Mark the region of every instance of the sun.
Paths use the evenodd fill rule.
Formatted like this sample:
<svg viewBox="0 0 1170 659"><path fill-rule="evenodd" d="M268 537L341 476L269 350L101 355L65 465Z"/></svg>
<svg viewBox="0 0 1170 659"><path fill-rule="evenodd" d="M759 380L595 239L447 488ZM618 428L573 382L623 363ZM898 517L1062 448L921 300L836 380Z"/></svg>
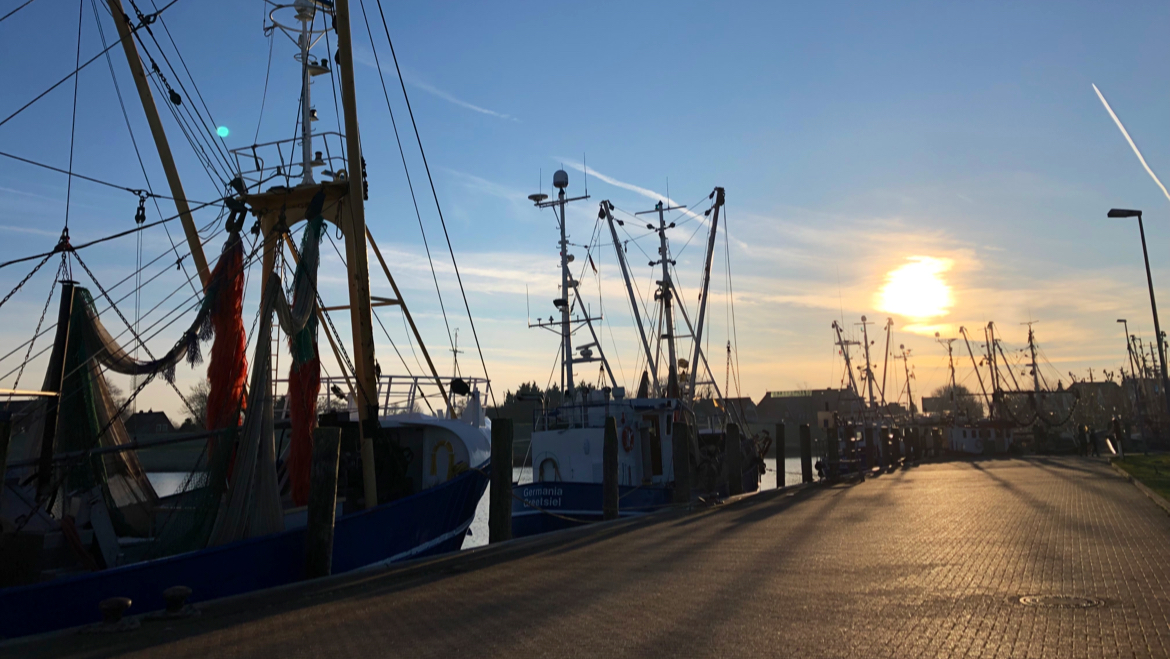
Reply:
<svg viewBox="0 0 1170 659"><path fill-rule="evenodd" d="M882 311L898 314L912 319L924 319L947 315L953 304L952 291L944 276L953 266L952 259L921 256L907 257L908 262L886 273L885 282L878 294L877 306Z"/></svg>

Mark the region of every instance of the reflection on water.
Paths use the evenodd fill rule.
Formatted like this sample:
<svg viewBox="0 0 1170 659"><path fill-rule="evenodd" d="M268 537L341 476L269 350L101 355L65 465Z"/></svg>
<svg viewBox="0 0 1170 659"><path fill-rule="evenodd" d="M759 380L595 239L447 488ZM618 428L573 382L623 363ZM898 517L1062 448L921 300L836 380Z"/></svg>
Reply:
<svg viewBox="0 0 1170 659"><path fill-rule="evenodd" d="M490 485L477 506L476 513L470 528L471 533L464 541L463 548L467 549L482 546L488 544L488 533L489 503ZM785 458L785 481L788 485L799 483L801 476L800 462L799 458ZM768 471L763 478L761 488L767 490L775 487L775 459L769 458L765 460ZM522 484L532 482L531 470L527 467L513 469L513 480Z"/></svg>

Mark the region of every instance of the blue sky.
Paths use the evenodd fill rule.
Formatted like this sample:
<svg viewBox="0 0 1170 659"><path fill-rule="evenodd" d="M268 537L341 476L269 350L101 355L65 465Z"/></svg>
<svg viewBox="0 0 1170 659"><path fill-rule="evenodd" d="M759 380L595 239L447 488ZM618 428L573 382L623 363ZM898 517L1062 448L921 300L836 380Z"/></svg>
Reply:
<svg viewBox="0 0 1170 659"><path fill-rule="evenodd" d="M568 215L573 242L588 243L600 198L630 212L652 208L655 200L630 186L689 203L725 186L741 393L758 398L767 390L840 385L841 370L829 324L842 317L851 332L862 313L883 321L874 299L887 273L915 255L951 259L954 307L929 323L950 334L995 320L1009 345L1018 348L1027 336L1019 323L1034 318L1054 377L1116 368L1126 360L1117 317L1148 336L1152 331L1135 225L1103 218L1110 206L1144 208L1156 286L1170 287L1166 257L1170 204L1145 174L1089 86L1100 86L1156 171L1170 172L1164 3L983 3L950 7L929 3L383 3L492 376L501 391L525 380L547 381L556 353L556 336L526 327L526 301L536 314L548 315L557 283L556 225L524 198L564 162L578 194L585 188L579 162L626 187L589 176L590 200ZM163 15L217 123L231 128L227 148L249 145L256 130L269 46L261 30L262 4L180 0ZM353 7L361 126L371 178L370 224L437 354L449 355L446 337L359 6ZM78 4L39 0L0 25L0 51L9 63L0 74L0 115L6 116L74 68ZM104 59L81 73L74 170L134 187L144 186ZM0 158L0 256L7 258L51 248L64 220L65 177ZM0 129L0 150L61 166L68 164L72 84L68 82ZM636 380L637 348L610 247L592 249L602 279L585 278L584 290L606 311L605 344L631 387ZM75 181L69 223L78 241L131 227L136 199L123 192ZM287 138L295 118L298 74L290 42L277 38L259 140ZM911 347L918 391L943 383L943 351L930 336L904 331L917 321L896 316L893 343ZM43 272L2 309L4 344L16 345L32 331L50 282ZM121 52L110 53L154 189L166 190ZM101 280L117 281L131 272L136 244L129 239L82 253ZM191 199L212 199L217 193L168 116L167 126ZM440 262L447 252L416 149L407 152L431 249ZM729 314L722 275L713 285L711 362L722 385ZM460 327L460 348L470 345L469 327L448 265L439 275L452 327ZM681 282L692 306L701 263L701 232L678 258ZM375 40L404 142L414 142L384 40ZM101 50L89 2L82 29L82 61ZM182 284L178 272L167 271L146 296L151 304ZM325 292L339 300L344 290L338 262L326 260ZM335 123L327 78L313 86L324 123ZM171 411L178 404L162 385L151 385L142 400ZM169 240L157 230L144 237L144 254L157 255ZM0 271L5 292L28 271L14 266ZM698 224L691 221L671 235L678 250ZM643 260L632 258L644 293L651 275ZM393 353L382 337L378 355L386 371ZM381 31L374 2L367 2L376 38ZM155 340L161 353L174 338L164 332ZM959 378L976 384L966 362ZM115 27L102 10L107 40ZM184 387L198 375L179 373ZM375 276L375 295L388 288ZM725 273L722 248L715 270Z"/></svg>

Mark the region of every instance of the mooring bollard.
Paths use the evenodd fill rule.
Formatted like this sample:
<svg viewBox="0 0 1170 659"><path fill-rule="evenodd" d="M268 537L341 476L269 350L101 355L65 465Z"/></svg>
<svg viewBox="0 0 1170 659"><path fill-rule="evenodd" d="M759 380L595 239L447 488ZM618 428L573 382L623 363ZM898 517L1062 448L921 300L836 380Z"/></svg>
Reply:
<svg viewBox="0 0 1170 659"><path fill-rule="evenodd" d="M689 503L691 496L690 451L690 429L687 423L675 422L673 426L672 441L672 462L674 477L673 502L677 504Z"/></svg>
<svg viewBox="0 0 1170 659"><path fill-rule="evenodd" d="M798 429L799 435L802 478L803 483L813 483L812 451L811 430L809 424L801 424Z"/></svg>
<svg viewBox="0 0 1170 659"><path fill-rule="evenodd" d="M313 432L313 461L310 478L310 487L305 538L305 578L310 579L330 575L331 571L337 488L337 479L341 432L340 427L318 427Z"/></svg>
<svg viewBox="0 0 1170 659"><path fill-rule="evenodd" d="M618 518L619 495L618 480L618 439L615 418L611 416L606 418L604 431L603 452L603 519L612 520Z"/></svg>
<svg viewBox="0 0 1170 659"><path fill-rule="evenodd" d="M740 428L736 423L730 423L726 426L725 435L725 451L728 480L728 492L730 496L735 496L743 493L743 456L741 446Z"/></svg>
<svg viewBox="0 0 1170 659"><path fill-rule="evenodd" d="M512 419L500 418L492 420L491 449L491 466L489 506L489 544L508 540L512 538L512 471L514 428Z"/></svg>
<svg viewBox="0 0 1170 659"><path fill-rule="evenodd" d="M785 443L785 426L782 422L775 425L775 439L774 443L776 458L776 489L784 489L786 480L785 465L786 452Z"/></svg>

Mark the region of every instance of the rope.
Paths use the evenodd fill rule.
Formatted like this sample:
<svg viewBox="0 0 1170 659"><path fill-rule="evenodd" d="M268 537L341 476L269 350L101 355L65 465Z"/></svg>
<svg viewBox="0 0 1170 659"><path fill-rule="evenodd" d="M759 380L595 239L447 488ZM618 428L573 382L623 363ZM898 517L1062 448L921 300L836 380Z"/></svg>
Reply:
<svg viewBox="0 0 1170 659"><path fill-rule="evenodd" d="M466 293L445 222L421 139L409 100L404 81L389 32L383 9L381 0L376 0L384 29L391 51L396 70L412 124L432 193L436 208L448 247L454 269L477 349L485 377L488 381L487 390L494 406L497 405L495 398L478 334L467 298Z"/></svg>

